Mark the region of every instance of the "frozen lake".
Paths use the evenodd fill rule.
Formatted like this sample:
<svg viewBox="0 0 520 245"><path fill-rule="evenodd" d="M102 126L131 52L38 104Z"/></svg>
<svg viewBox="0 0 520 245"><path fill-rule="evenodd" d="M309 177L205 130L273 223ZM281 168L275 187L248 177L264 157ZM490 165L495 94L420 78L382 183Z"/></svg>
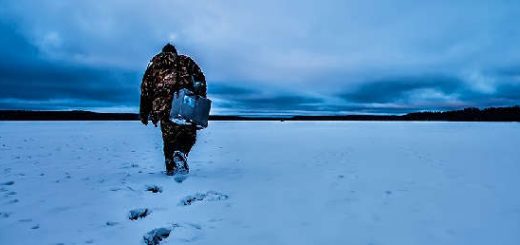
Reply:
<svg viewBox="0 0 520 245"><path fill-rule="evenodd" d="M430 245L452 244L457 245L516 245L520 242L520 123L376 122L210 122L209 128L202 131L189 159L192 175L181 185L162 173L164 168L160 130L151 126L145 127L136 122L0 122L0 244L143 244L143 235L154 229L163 227L171 230L170 236L160 244L301 244ZM130 210L147 207L149 215L135 220L128 219ZM155 193L146 190L154 186L162 191Z"/></svg>

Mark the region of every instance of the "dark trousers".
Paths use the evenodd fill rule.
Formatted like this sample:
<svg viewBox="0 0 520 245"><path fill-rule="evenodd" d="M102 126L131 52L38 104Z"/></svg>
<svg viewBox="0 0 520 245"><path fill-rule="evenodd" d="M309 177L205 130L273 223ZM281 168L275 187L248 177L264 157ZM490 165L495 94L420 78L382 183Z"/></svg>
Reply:
<svg viewBox="0 0 520 245"><path fill-rule="evenodd" d="M173 153L176 151L180 151L184 153L188 154L196 141L196 127L192 125L178 125L169 120L161 120L161 128L163 140L163 147L164 152L165 160L173 160Z"/></svg>

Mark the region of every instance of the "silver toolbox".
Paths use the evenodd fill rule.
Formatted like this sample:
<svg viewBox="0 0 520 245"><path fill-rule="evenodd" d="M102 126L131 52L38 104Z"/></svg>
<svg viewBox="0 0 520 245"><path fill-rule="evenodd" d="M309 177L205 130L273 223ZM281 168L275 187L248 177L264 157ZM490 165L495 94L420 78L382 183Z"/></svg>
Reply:
<svg viewBox="0 0 520 245"><path fill-rule="evenodd" d="M182 89L174 93L173 97L172 106L170 117L172 121L178 124L194 124L200 128L204 128L208 126L208 122L209 114L211 106L211 100L194 94L194 93L187 89Z"/></svg>

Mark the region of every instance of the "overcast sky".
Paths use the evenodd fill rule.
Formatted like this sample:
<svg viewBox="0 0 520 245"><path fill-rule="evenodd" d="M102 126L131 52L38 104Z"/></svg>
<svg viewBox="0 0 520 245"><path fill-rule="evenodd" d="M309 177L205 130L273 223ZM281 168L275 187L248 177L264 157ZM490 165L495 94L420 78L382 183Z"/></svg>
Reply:
<svg viewBox="0 0 520 245"><path fill-rule="evenodd" d="M291 0L233 1L113 0L109 1L25 0L0 0L0 109L83 109L101 111L138 111L140 79L148 62L169 40L176 45L179 52L190 56L201 66L207 77L210 97L214 102L213 114L281 114L403 113L411 111L456 109L471 106L481 107L515 105L520 104L520 1L467 1L345 0L325 1Z"/></svg>

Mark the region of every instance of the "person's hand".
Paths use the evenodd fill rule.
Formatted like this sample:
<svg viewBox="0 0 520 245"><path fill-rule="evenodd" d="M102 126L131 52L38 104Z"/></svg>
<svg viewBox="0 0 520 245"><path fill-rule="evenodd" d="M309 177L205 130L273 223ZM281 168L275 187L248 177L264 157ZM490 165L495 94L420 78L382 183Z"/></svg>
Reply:
<svg viewBox="0 0 520 245"><path fill-rule="evenodd" d="M146 127L148 124L148 117L146 116L141 116L140 119L143 125L144 124Z"/></svg>

